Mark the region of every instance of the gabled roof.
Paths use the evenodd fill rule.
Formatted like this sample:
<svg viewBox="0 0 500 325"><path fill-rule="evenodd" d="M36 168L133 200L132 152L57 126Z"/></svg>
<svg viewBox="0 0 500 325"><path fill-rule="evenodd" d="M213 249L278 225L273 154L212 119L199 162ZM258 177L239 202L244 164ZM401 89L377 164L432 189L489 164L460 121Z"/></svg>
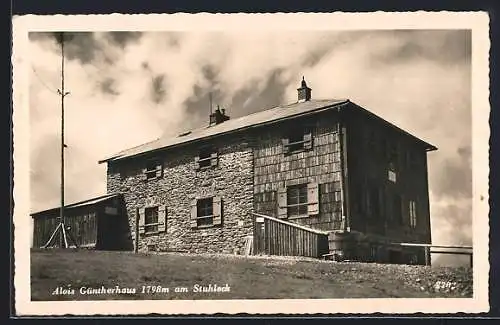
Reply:
<svg viewBox="0 0 500 325"><path fill-rule="evenodd" d="M109 194L102 196L97 197L65 205L64 210L67 210L76 208L95 204L110 200L117 197L121 196L121 194L117 193L119 194ZM30 214L33 216L43 214L50 212L60 211L60 207L55 207L57 208L53 208L40 211L33 213Z"/></svg>
<svg viewBox="0 0 500 325"><path fill-rule="evenodd" d="M216 125L203 127L187 132L176 137L165 137L131 148L121 151L116 154L100 160L99 163L127 158L155 150L162 149L214 136L228 133L273 122L287 118L302 115L309 112L333 107L348 103L348 100L331 99L327 100L312 100L303 102L299 102L283 106L279 106L241 117L232 119Z"/></svg>
<svg viewBox="0 0 500 325"><path fill-rule="evenodd" d="M276 107L241 117L228 120L222 123L216 125L203 127L186 132L174 137L163 137L141 145L121 151L113 155L100 160L99 163L124 159L155 151L221 135L274 123L282 120L294 118L330 109L340 109L348 105L353 109L364 114L369 118L375 119L396 130L409 136L418 142L425 146L426 150L436 150L437 148L430 144L414 136L376 115L346 99L327 99L323 100L310 100Z"/></svg>

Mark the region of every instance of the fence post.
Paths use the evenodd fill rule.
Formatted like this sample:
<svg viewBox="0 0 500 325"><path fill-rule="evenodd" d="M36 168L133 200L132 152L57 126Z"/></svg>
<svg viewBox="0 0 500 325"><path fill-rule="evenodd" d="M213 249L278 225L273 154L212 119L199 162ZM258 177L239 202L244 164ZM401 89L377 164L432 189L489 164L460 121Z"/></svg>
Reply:
<svg viewBox="0 0 500 325"><path fill-rule="evenodd" d="M426 266L430 266L431 264L431 260L430 247L426 246L425 248L424 246L425 258L425 264Z"/></svg>

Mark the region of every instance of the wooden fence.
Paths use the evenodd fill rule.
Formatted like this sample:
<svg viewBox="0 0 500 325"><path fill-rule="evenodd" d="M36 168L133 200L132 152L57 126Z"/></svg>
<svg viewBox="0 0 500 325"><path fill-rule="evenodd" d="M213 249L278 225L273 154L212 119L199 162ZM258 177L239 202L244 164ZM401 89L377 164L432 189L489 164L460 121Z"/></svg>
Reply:
<svg viewBox="0 0 500 325"><path fill-rule="evenodd" d="M254 227L253 250L254 254L293 256L319 257L328 252L328 232L318 230L310 228L265 215L254 213Z"/></svg>

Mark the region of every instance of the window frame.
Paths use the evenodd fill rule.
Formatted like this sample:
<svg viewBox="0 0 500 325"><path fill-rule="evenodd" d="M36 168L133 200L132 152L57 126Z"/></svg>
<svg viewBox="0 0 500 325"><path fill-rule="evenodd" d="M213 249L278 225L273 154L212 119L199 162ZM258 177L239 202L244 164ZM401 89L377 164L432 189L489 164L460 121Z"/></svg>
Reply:
<svg viewBox="0 0 500 325"><path fill-rule="evenodd" d="M150 207L145 207L144 214L144 233L147 234L151 234L158 233L159 231L159 224L160 226L159 217L159 206L154 206ZM155 211L153 215L154 218L155 216L156 221L148 223L148 214L150 218L152 216L147 213L151 211ZM148 228L150 228L153 227L153 230L148 230Z"/></svg>
<svg viewBox="0 0 500 325"><path fill-rule="evenodd" d="M214 225L214 201L213 197L207 197L209 198L204 198L198 199L196 203L197 211L196 218L197 224L197 228L210 227ZM201 215L200 212L205 209L209 210L211 214L205 214ZM210 220L210 222L208 223L204 223L200 224L200 220Z"/></svg>
<svg viewBox="0 0 500 325"><path fill-rule="evenodd" d="M367 188L366 197L366 201L367 213L368 217L374 219L378 219L381 217L382 213L382 208L380 200L380 193L381 191L379 187L375 185L369 185Z"/></svg>
<svg viewBox="0 0 500 325"><path fill-rule="evenodd" d="M409 205L408 203L409 209L409 226L412 230L413 229L417 228L417 204L416 200L409 200Z"/></svg>
<svg viewBox="0 0 500 325"><path fill-rule="evenodd" d="M297 132L291 132L287 134L282 138L282 142L283 150L284 154L287 155L304 151L312 150L314 146L313 147L313 143L312 127L304 127L301 132L295 131Z"/></svg>
<svg viewBox="0 0 500 325"><path fill-rule="evenodd" d="M397 183L397 172L392 164L389 164L388 172L387 175L387 179L391 182L395 184Z"/></svg>
<svg viewBox="0 0 500 325"><path fill-rule="evenodd" d="M144 172L146 181L149 181L157 179L162 177L163 175L163 164L159 158L151 158L146 161L146 165L143 171ZM160 175L158 175L158 171L160 171Z"/></svg>
<svg viewBox="0 0 500 325"><path fill-rule="evenodd" d="M287 207L287 219L295 219L304 218L309 216L308 211L309 200L308 199L308 190L307 183L299 184L291 186L288 186L286 190L287 202L286 209ZM291 213L292 209L298 211L295 213ZM289 203L293 200L297 201L297 203ZM291 196L295 191L297 191L296 195ZM305 199L305 202L301 202L301 199Z"/></svg>
<svg viewBox="0 0 500 325"><path fill-rule="evenodd" d="M202 147L198 152L198 154L195 159L196 167L197 170L202 170L207 169L218 166L219 153L218 150L212 147L206 146L208 147ZM215 163L213 162L215 159Z"/></svg>
<svg viewBox="0 0 500 325"><path fill-rule="evenodd" d="M403 222L404 215L403 206L403 199L401 194L400 193L396 193L392 195L391 196L391 209L392 207L391 216L392 220L390 221L394 221L398 224L396 225L401 225Z"/></svg>

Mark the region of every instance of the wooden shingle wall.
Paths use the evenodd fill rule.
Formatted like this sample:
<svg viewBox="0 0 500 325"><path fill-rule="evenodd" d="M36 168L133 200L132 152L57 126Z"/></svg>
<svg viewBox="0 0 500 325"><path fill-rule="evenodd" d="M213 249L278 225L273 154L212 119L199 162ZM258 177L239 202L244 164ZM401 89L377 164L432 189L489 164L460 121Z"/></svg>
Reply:
<svg viewBox="0 0 500 325"><path fill-rule="evenodd" d="M283 123L278 126L268 129L259 133L255 142L254 155L254 211L265 215L276 216L277 212L277 191L281 188L300 184L313 183L319 183L319 214L289 221L319 229L330 230L340 228L341 222L340 143L335 115L331 113L323 113L310 118L305 118L293 123ZM283 151L283 138L287 137L291 129L300 132L304 128L309 129L312 135L312 149L285 154Z"/></svg>

